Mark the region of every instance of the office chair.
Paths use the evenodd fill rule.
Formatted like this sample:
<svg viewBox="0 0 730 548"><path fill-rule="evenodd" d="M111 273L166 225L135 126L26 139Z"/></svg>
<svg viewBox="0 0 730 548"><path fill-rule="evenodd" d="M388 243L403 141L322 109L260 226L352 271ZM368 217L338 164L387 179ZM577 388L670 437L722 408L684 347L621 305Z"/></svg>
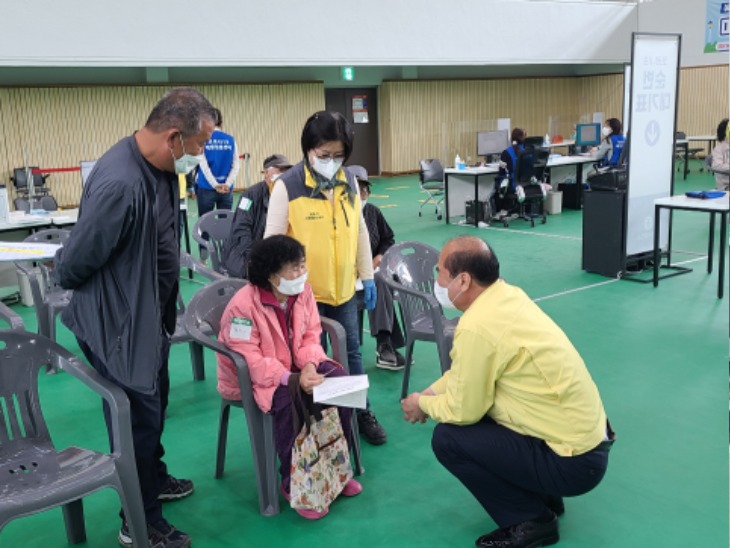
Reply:
<svg viewBox="0 0 730 548"><path fill-rule="evenodd" d="M230 408L235 407L242 408L246 418L259 498L259 508L262 515L270 516L280 513L279 500L277 462L272 415L261 411L254 399L252 383L246 362L243 356L229 349L217 340L222 316L228 303L235 293L248 283L245 279L223 278L202 288L192 298L185 312L185 326L192 339L204 346L229 358L237 367L241 399L237 401L222 399L219 418L215 478L222 478L224 470ZM333 359L347 368L346 336L341 324L327 318L321 318L322 328L329 336L333 350ZM358 475L363 472L361 465L358 427L355 412L352 416L352 439L350 445L353 455L353 468Z"/></svg>
<svg viewBox="0 0 730 548"><path fill-rule="evenodd" d="M426 159L419 161L420 170L419 171L419 181L421 190L427 194L427 199L422 202L419 211L419 217L421 216L423 207L429 203L435 204L435 211L438 221L442 219L440 204L444 201L444 172L443 167L438 159Z"/></svg>
<svg viewBox="0 0 730 548"><path fill-rule="evenodd" d="M540 219L543 225L548 220L544 210L544 204L547 194L544 182L544 177L549 151L545 149L526 148L518 153L513 179L506 187L502 199L511 204L509 210L513 214L505 216L500 219L504 227L508 227L510 221L516 218L529 222L534 228L536 219Z"/></svg>
<svg viewBox="0 0 730 548"><path fill-rule="evenodd" d="M27 196L29 192L28 185L28 171L38 170L39 166L29 166L28 168L22 167L13 169L13 174L10 178L18 194L23 196ZM41 195L48 194L49 190L46 185L46 181L50 174L35 174L31 173L34 189L34 194Z"/></svg>

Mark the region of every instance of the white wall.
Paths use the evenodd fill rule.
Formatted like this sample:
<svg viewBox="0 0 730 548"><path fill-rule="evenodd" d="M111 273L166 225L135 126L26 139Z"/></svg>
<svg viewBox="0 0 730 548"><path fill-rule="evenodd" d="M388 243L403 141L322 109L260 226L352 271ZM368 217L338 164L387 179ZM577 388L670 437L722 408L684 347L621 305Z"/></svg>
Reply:
<svg viewBox="0 0 730 548"><path fill-rule="evenodd" d="M727 64L730 58L729 53L703 53L707 20L706 5L706 0L644 0L638 7L638 30L642 32L673 33L682 33L681 54L681 67Z"/></svg>
<svg viewBox="0 0 730 548"><path fill-rule="evenodd" d="M14 23L4 25L0 34L0 66L216 66L441 65L622 63L630 56L630 35L636 24L636 4L620 2L558 0L373 0L366 2L315 0L228 0L192 1L127 0L113 3L96 0L72 0L50 4L41 0L10 1L3 8L3 20Z"/></svg>

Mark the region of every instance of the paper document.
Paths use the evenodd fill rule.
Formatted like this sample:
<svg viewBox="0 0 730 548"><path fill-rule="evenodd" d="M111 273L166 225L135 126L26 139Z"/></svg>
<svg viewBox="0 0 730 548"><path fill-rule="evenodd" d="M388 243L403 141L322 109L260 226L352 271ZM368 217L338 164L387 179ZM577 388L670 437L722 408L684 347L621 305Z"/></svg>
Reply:
<svg viewBox="0 0 730 548"><path fill-rule="evenodd" d="M33 260L31 261L53 258L56 252L61 246L56 244L40 243L12 242L0 242L0 261L22 261Z"/></svg>
<svg viewBox="0 0 730 548"><path fill-rule="evenodd" d="M325 378L322 384L314 387L313 394L314 402L345 407L349 407L363 409L366 407L367 392L369 385L368 375L352 375L354 376L332 377Z"/></svg>

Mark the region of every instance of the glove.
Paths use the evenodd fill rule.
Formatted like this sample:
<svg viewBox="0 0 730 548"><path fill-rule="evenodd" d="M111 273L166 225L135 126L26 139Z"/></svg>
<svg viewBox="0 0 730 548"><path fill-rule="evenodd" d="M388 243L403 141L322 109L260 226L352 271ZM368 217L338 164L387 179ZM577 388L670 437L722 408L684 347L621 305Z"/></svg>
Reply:
<svg viewBox="0 0 730 548"><path fill-rule="evenodd" d="M373 280L363 280L364 296L364 302L366 309L370 311L374 309L376 304L377 294L376 288L375 284Z"/></svg>

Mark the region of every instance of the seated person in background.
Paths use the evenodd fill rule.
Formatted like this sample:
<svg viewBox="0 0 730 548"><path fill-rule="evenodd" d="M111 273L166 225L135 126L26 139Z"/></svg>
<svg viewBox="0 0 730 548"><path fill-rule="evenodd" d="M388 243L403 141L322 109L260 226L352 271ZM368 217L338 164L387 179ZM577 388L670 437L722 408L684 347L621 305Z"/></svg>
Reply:
<svg viewBox="0 0 730 548"><path fill-rule="evenodd" d="M597 388L582 358L564 332L521 290L499 278L500 265L491 247L475 236L463 236L450 240L440 252L434 294L444 308L456 308L463 312L454 335L451 368L425 390L413 393L401 402L406 421L424 423L429 417L438 423L433 431L431 444L437 460L469 490L500 528L477 539L476 548L528 548L555 544L559 538L557 517L565 511L562 497L582 495L599 485L605 473L614 437Z"/></svg>
<svg viewBox="0 0 730 548"><path fill-rule="evenodd" d="M281 493L289 500L292 447L298 432L294 431L292 419L292 401L288 385L292 376L302 390L309 393L324 380L324 376L344 376L348 373L338 364L328 358L321 345L321 323L311 286L306 283L307 275L304 247L295 239L281 234L254 243L249 256L249 283L235 294L223 313L219 340L229 348L243 355L248 365L255 399L263 413L270 413L274 416L275 444L280 463ZM218 354L218 390L225 399L239 400L241 396L235 365L227 358ZM338 408L342 427L347 439L351 439L351 409ZM346 496L353 496L362 492L362 486L352 478L341 493ZM308 519L318 519L325 516L329 511L297 509L297 513Z"/></svg>
<svg viewBox="0 0 730 548"><path fill-rule="evenodd" d="M371 336L375 337L377 342L376 353L376 366L383 369L398 370L403 369L405 365L405 358L395 349L405 346L403 335L395 314L392 296L387 286L376 275L375 279L377 294L376 306L373 310L368 311ZM373 265L374 271L378 269L384 253L395 243L393 232L379 208L367 201L370 194L370 184L366 170L360 166L351 166L347 169L354 175L358 182L360 196L363 207L363 214L368 229L373 259Z"/></svg>
<svg viewBox="0 0 730 548"><path fill-rule="evenodd" d="M263 165L264 180L257 183L245 190L240 199L233 220L229 237L224 244L223 251L223 265L230 277L246 278L249 253L252 245L263 238L267 217L270 193L274 183L280 175L290 168L291 164L285 156L280 154L275 154L265 159Z"/></svg>
<svg viewBox="0 0 730 548"><path fill-rule="evenodd" d="M590 155L600 161L596 166L597 169L609 168L618 166L622 150L625 142L625 138L622 133L622 126L620 121L615 118L610 118L603 124L602 131L603 139L598 147L591 148Z"/></svg>
<svg viewBox="0 0 730 548"><path fill-rule="evenodd" d="M716 169L729 170L729 148L727 136L728 130L728 119L724 118L717 127L717 145L712 153L711 169ZM719 190L730 190L730 176L725 173L715 173L716 188Z"/></svg>
<svg viewBox="0 0 730 548"><path fill-rule="evenodd" d="M506 149L501 153L499 165L499 173L495 180L495 187L493 197L492 211L498 212L493 217L498 220L508 215L509 202L505 198L506 194L516 192L516 187L514 181L514 175L517 164L517 156L525 149L524 144L527 134L525 130L520 128L513 128L511 135L511 146Z"/></svg>

